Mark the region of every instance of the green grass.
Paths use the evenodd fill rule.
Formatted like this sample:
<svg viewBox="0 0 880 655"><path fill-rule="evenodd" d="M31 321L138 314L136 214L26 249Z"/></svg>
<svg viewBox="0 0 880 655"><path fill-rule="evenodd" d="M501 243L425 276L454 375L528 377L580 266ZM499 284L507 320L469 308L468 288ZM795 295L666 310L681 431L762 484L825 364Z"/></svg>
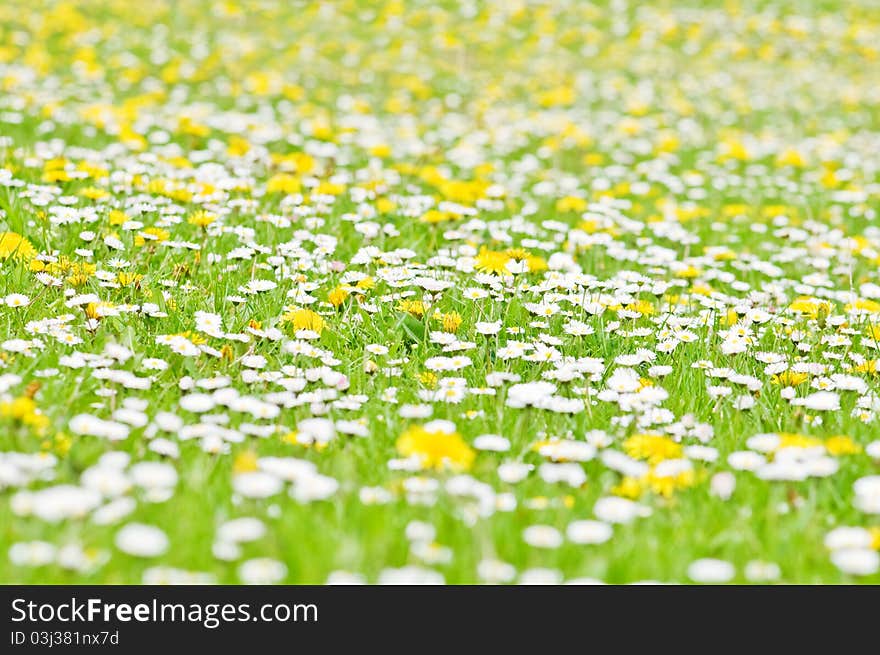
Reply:
<svg viewBox="0 0 880 655"><path fill-rule="evenodd" d="M846 309L880 282L877 62L880 12L869 2L630 3L479 3L472 14L463 3L261 3L262 10L206 1L157 2L138 8L110 0L90 3L7 2L0 12L0 231L25 236L35 253L0 251L0 298L24 293L30 304L0 309L0 583L141 583L159 566L208 574L219 583L239 583L241 562L270 557L286 565L285 583L324 583L333 572L350 571L373 583L390 569L411 565L438 571L448 583L480 583L479 562L498 558L517 570L552 569L560 580L689 582L692 562L713 557L735 565L734 583L746 583L748 562L775 562L785 583L879 583L880 572L852 575L834 565L825 535L841 525L871 529L869 550L880 550L880 516L861 510L852 485L880 471L876 412L854 412L877 397L880 378L861 362L879 359L871 334L880 306ZM525 528L592 519L598 499L627 493L622 474L602 462L602 451L634 452L636 434L664 434L682 447L705 445L718 451L714 462L691 457L692 475L665 495L646 477L634 483L651 515L619 526L606 543L539 548L523 539ZM23 510L23 494L62 484L84 486L100 458L114 451L173 466L178 478L172 494L158 502L136 484L118 494L136 500L134 511L110 525L98 525L88 511L52 523ZM560 396L588 401L574 413L508 406L508 379L490 395L469 392L458 404L427 400L426 359L464 354L472 365L436 376L462 378L471 391L486 387L488 373L515 374L524 383L542 380L562 362L502 358L500 350L510 341L551 344L562 358L601 358L596 377L555 382ZM838 469L827 477L775 481L731 467L728 457L763 432L823 448L830 437L845 435L854 452L826 451ZM511 441L508 452L476 451L472 466L395 470L400 435L431 420L451 421L469 450L478 435L498 434ZM340 485L328 498L299 503L284 489L272 498L240 498L233 481L266 456L305 459ZM182 384L226 376L238 394L284 405L274 375L306 381L272 419L219 405L202 416L181 408ZM841 409L816 412L790 402L756 353L775 353L785 364L823 363L793 391L802 400L838 373L863 380L864 390L836 389ZM538 442L560 438L582 441L594 430L606 435L596 457L580 464L587 482L576 488L542 479ZM643 382L669 394L655 404L621 404L602 396L621 356L650 349L656 360L633 366ZM519 250L582 275L565 281L536 263L515 275L487 277L472 269L479 249ZM70 419L84 413L107 420L132 401L145 403L145 421L120 442L74 433ZM29 567L13 555L35 541L82 546L95 565L74 570L52 561ZM221 523L240 517L258 517L267 531L228 562L213 549ZM186 426L212 421L239 433L223 450L157 428L159 412L175 413ZM159 527L170 545L155 557L135 557L114 544L119 529L132 522ZM320 449L289 438L304 420L362 421L368 437L339 433ZM324 359L285 351L296 332L284 315L297 306L315 310L325 323L312 344ZM425 561L405 534L413 520L432 524L449 561ZM242 340L195 331L197 311L219 314L226 334L278 328L284 337ZM108 307L154 303L165 316L123 313L93 320L97 306L67 306L79 294L94 294ZM11 453L40 453L56 459L45 478L20 480ZM444 327L433 313L461 315L454 338L474 347L447 353L430 335ZM184 334L224 355L181 356L156 338ZM327 298L353 271L374 280L335 308ZM733 470L737 487L726 501L710 491L713 475ZM521 482L503 482L497 468L508 461L535 466ZM151 378L149 389L128 388L107 378L107 369ZM760 382L752 391L700 367L703 361ZM37 322L64 316L74 346L55 338ZM347 376L348 386L331 396L318 370L322 366ZM751 329L745 352L727 352L726 329ZM266 379L243 380L249 355L265 356ZM270 190L285 171L293 175L305 198ZM812 315L789 309L801 295L829 303ZM308 152L312 169L287 171L278 159ZM179 445L179 457L164 457L149 447L160 436ZM460 475L494 502L453 493ZM669 353L657 347L679 327L691 334ZM544 299L561 307L552 316L537 317L527 307ZM141 244L137 236L150 226L165 230L163 243ZM425 317L402 311L399 295L428 305ZM406 486L433 482L438 490L419 502ZM430 419L400 416L405 405L430 405ZM278 286L249 296L241 288L253 280L271 280ZM428 292L416 282L421 276L450 281L450 287ZM439 225L420 220L431 207L454 213ZM569 319L585 322L594 333L577 337L564 330ZM387 503L363 503L364 488L384 489ZM200 209L216 216L206 229L187 222ZM51 220L67 208L90 211L67 223ZM57 259L91 265L80 280ZM502 321L499 335L479 334L476 323ZM86 170L84 179L51 177L60 168ZM339 185L328 198L308 192L317 183ZM135 284L117 285L119 271L144 276ZM78 369L69 365L75 352L96 358ZM766 323L749 324L750 308L769 313ZM36 273L41 266L59 279L47 287ZM125 360L105 357L118 344L131 353ZM8 340L42 340L24 353ZM149 357L166 361L165 370L144 370ZM113 210L144 224L127 230ZM564 209L569 195L585 199L584 208ZM704 443L693 434L694 424L712 428ZM710 385L728 385L734 393L715 398ZM606 305L600 313L585 311L584 299ZM385 356L366 352L368 343L388 346ZM470 288L486 289L488 298L468 299ZM738 396L752 397L753 408L738 409ZM649 374L650 366L670 366L669 375ZM637 301L644 311L631 317L624 308ZM256 423L266 436L245 434Z"/></svg>

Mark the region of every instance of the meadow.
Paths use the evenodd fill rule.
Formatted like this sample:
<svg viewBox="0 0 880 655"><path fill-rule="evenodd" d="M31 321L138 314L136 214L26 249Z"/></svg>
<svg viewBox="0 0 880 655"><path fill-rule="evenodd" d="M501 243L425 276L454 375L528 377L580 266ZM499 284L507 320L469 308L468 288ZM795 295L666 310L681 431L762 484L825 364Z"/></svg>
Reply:
<svg viewBox="0 0 880 655"><path fill-rule="evenodd" d="M880 583L880 6L873 2L400 1L276 2L3 0L0 20L0 583Z"/></svg>

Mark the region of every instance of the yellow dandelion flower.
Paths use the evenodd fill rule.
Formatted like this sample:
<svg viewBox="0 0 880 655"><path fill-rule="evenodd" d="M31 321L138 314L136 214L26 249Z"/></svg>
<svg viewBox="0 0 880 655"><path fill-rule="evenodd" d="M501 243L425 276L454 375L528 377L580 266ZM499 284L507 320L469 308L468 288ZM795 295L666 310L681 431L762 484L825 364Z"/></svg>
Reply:
<svg viewBox="0 0 880 655"><path fill-rule="evenodd" d="M387 198L379 198L376 202L376 211L381 214L387 214L392 212L397 208L397 204L393 201Z"/></svg>
<svg viewBox="0 0 880 655"><path fill-rule="evenodd" d="M49 418L43 415L40 411L32 397L24 395L9 401L0 402L0 417L11 419L25 426L29 427L36 432L42 432L49 424Z"/></svg>
<svg viewBox="0 0 880 655"><path fill-rule="evenodd" d="M697 277L701 274L700 270L692 266L687 266L683 268L675 271L675 276L681 278L688 279L692 279Z"/></svg>
<svg viewBox="0 0 880 655"><path fill-rule="evenodd" d="M483 247L479 252L476 258L475 267L479 272L501 275L505 275L509 273L506 265L512 258L507 252L493 251Z"/></svg>
<svg viewBox="0 0 880 655"><path fill-rule="evenodd" d="M450 212L440 211L435 209L431 209L426 212L420 217L419 221L423 223L434 224L452 220L457 217Z"/></svg>
<svg viewBox="0 0 880 655"><path fill-rule="evenodd" d="M862 311L870 313L880 313L880 304L879 302L867 299L857 299L855 302L846 304L844 308L845 312L858 311Z"/></svg>
<svg viewBox="0 0 880 655"><path fill-rule="evenodd" d="M81 273L77 273L67 277L66 280L70 285L77 288L83 286L88 283L89 277L87 274Z"/></svg>
<svg viewBox="0 0 880 655"><path fill-rule="evenodd" d="M124 272L117 273L117 281L122 287L133 286L139 286L144 276L138 273Z"/></svg>
<svg viewBox="0 0 880 655"><path fill-rule="evenodd" d="M868 360L858 365L852 369L856 372L864 374L877 375L878 373L878 360ZM877 336L880 336L879 332Z"/></svg>
<svg viewBox="0 0 880 655"><path fill-rule="evenodd" d="M645 477L644 483L652 493L663 496L667 498L671 497L675 491L693 486L696 482L696 476L693 470L688 470L682 471L674 475L657 475L654 468Z"/></svg>
<svg viewBox="0 0 880 655"><path fill-rule="evenodd" d="M833 455L841 455L858 454L862 452L863 448L850 437L843 435L836 435L825 440L825 447L828 452Z"/></svg>
<svg viewBox="0 0 880 655"><path fill-rule="evenodd" d="M454 311L444 314L437 312L434 318L438 320L442 323L443 329L445 332L456 333L463 321L462 316L457 312Z"/></svg>
<svg viewBox="0 0 880 655"><path fill-rule="evenodd" d="M463 439L457 432L445 432L437 430L429 431L420 426L413 426L404 432L397 441L396 446L399 453L405 457L415 457L420 461L422 468L438 470L449 469L457 471L469 470L475 458L475 452Z"/></svg>
<svg viewBox="0 0 880 655"><path fill-rule="evenodd" d="M346 299L350 296L350 292L342 286L338 286L328 293L328 300L334 307L338 307L344 303Z"/></svg>
<svg viewBox="0 0 880 655"><path fill-rule="evenodd" d="M880 525L876 526L873 526L868 529L872 537L872 539L870 547L875 550L880 550Z"/></svg>
<svg viewBox="0 0 880 655"><path fill-rule="evenodd" d="M727 327L735 325L738 322L739 318L738 314L735 309L730 308L726 311L725 315L720 318L719 323L723 326L727 326Z"/></svg>
<svg viewBox="0 0 880 655"><path fill-rule="evenodd" d="M37 255L37 251L28 239L14 232L8 231L6 232L0 232L0 260L5 260L12 258L17 260L28 261Z"/></svg>
<svg viewBox="0 0 880 655"><path fill-rule="evenodd" d="M705 283L701 282L695 282L691 287L690 292L697 295L707 296L707 297L714 293L714 289L709 285Z"/></svg>
<svg viewBox="0 0 880 655"><path fill-rule="evenodd" d="M320 315L309 309L301 308L290 311L283 315L282 320L287 323L291 324L294 330L310 330L320 334L327 324Z"/></svg>
<svg viewBox="0 0 880 655"><path fill-rule="evenodd" d="M239 453L235 458L233 464L233 472L236 474L251 472L256 471L258 467L257 463L258 459L256 453L250 450Z"/></svg>
<svg viewBox="0 0 880 655"><path fill-rule="evenodd" d="M670 459L677 459L681 457L682 451L682 446L669 438L658 434L637 434L630 437L623 442L623 448L627 455L636 459L646 460L650 463L655 464Z"/></svg>
<svg viewBox="0 0 880 655"><path fill-rule="evenodd" d="M802 154L798 151L794 149L787 149L780 153L776 158L776 166L790 166L800 168L805 166L806 162Z"/></svg>
<svg viewBox="0 0 880 655"><path fill-rule="evenodd" d="M239 136L232 136L229 140L227 152L230 156L237 157L245 155L251 148L250 143L245 139Z"/></svg>
<svg viewBox="0 0 880 655"><path fill-rule="evenodd" d="M36 404L34 400L26 396L21 396L9 401L0 402L0 415L4 418L9 418L20 421L36 410Z"/></svg>
<svg viewBox="0 0 880 655"><path fill-rule="evenodd" d="M566 196L557 200L555 206L556 211L560 213L574 212L579 213L584 212L588 206L588 202L583 198L575 196Z"/></svg>
<svg viewBox="0 0 880 655"><path fill-rule="evenodd" d="M421 301L401 300L396 308L400 311L406 312L417 318L422 318L425 313L425 306Z"/></svg>
<svg viewBox="0 0 880 655"><path fill-rule="evenodd" d="M342 184L325 181L321 181L315 189L315 194L339 196L345 191L345 186Z"/></svg>
<svg viewBox="0 0 880 655"><path fill-rule="evenodd" d="M217 215L201 210L192 214L187 220L188 223L200 228L205 228L217 220Z"/></svg>
<svg viewBox="0 0 880 655"><path fill-rule="evenodd" d="M134 244L140 248L148 243L160 243L166 241L170 238L170 233L166 230L156 227L148 227L141 231L135 238Z"/></svg>
<svg viewBox="0 0 880 655"><path fill-rule="evenodd" d="M436 387L439 380L438 376L434 372L426 371L419 374L418 378L420 383L426 387L432 389Z"/></svg>
<svg viewBox="0 0 880 655"><path fill-rule="evenodd" d="M44 450L50 450L59 456L64 456L68 454L72 446L72 441L71 437L63 432L57 432L53 439L48 439L44 442L43 447Z"/></svg>
<svg viewBox="0 0 880 655"><path fill-rule="evenodd" d="M82 189L79 193L80 196L93 200L98 200L109 197L110 193L102 189L95 187L89 187Z"/></svg>
<svg viewBox="0 0 880 655"><path fill-rule="evenodd" d="M118 210L113 210L109 212L108 218L110 224L116 226L121 225L129 221L129 217L123 212Z"/></svg>
<svg viewBox="0 0 880 655"><path fill-rule="evenodd" d="M202 345L207 343L207 339L203 336L195 332L191 331L185 331L176 335L187 339L195 345Z"/></svg>
<svg viewBox="0 0 880 655"><path fill-rule="evenodd" d="M534 273L548 270L548 265L545 259L539 256L528 254L526 258L526 262L530 272Z"/></svg>
<svg viewBox="0 0 880 655"><path fill-rule="evenodd" d="M651 315L655 313L654 305L649 301L640 299L625 306L624 309L637 312L643 315Z"/></svg>
<svg viewBox="0 0 880 655"><path fill-rule="evenodd" d="M778 449L795 448L808 449L823 445L822 441L816 438L796 433L779 433L779 442Z"/></svg>
<svg viewBox="0 0 880 655"><path fill-rule="evenodd" d="M809 373L798 372L787 370L775 375L771 376L771 383L777 385L785 387L795 387L805 382L809 379Z"/></svg>
<svg viewBox="0 0 880 655"><path fill-rule="evenodd" d="M300 179L293 175L285 173L280 173L270 177L266 184L266 193L283 193L289 195L299 193L302 187Z"/></svg>
<svg viewBox="0 0 880 655"><path fill-rule="evenodd" d="M622 479L622 481L611 489L611 493L618 496L634 500L641 496L644 490L643 486L637 478L627 476Z"/></svg>
<svg viewBox="0 0 880 655"><path fill-rule="evenodd" d="M800 297L791 303L788 308L789 310L809 317L815 319L819 317L820 313L826 316L830 313L831 309L830 303L807 297Z"/></svg>

